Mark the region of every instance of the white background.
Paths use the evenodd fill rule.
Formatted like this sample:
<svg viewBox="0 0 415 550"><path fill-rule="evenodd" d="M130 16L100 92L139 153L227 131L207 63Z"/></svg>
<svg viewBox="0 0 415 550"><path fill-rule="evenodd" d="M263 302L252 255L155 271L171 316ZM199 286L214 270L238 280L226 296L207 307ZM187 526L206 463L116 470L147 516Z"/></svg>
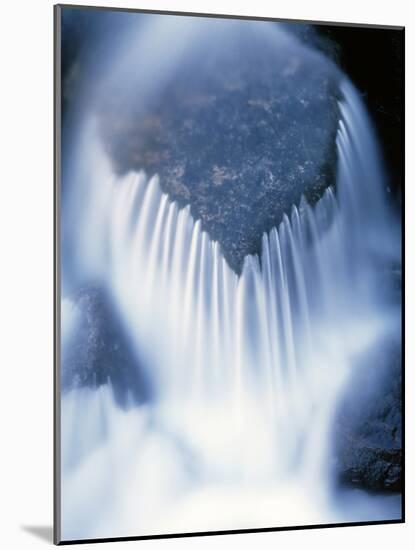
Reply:
<svg viewBox="0 0 415 550"><path fill-rule="evenodd" d="M52 167L52 105L53 93L52 70L52 0L2 1L0 21L0 119L1 143L0 184L0 408L0 546L8 550L44 547L48 542L28 531L33 527L52 527L52 242L53 236L52 213L53 180ZM413 548L415 531L414 390L413 280L415 281L413 247L414 222L413 159L414 142L411 138L414 119L414 18L409 0L287 0L283 2L260 0L153 0L131 1L125 0L93 2L88 4L156 9L163 9L320 20L405 25L407 38L407 170L406 174L407 236L407 359L406 363L407 413L407 524L259 534L117 543L117 547L150 549L252 548L265 549L279 547L333 549L373 547L377 550ZM103 545L90 545L96 549Z"/></svg>

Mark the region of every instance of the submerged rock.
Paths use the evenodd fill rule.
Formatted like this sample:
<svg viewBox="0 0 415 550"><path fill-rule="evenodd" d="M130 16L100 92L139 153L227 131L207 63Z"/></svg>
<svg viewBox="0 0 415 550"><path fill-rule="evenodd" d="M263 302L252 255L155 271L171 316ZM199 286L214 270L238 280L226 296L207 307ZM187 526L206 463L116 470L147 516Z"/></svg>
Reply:
<svg viewBox="0 0 415 550"><path fill-rule="evenodd" d="M90 285L84 287L75 293L71 300L73 310L76 318L73 322L67 338L63 335L61 381L61 388L63 392L82 387L95 388L107 383L111 385L117 403L122 406L147 401L151 395L151 388L136 357L136 354L125 333L121 322L116 313L106 292L99 287Z"/></svg>
<svg viewBox="0 0 415 550"><path fill-rule="evenodd" d="M260 252L261 235L280 222L284 213L289 213L292 205L299 203L302 193L313 204L327 187L335 184L336 151L335 140L339 117L337 101L339 73L332 63L292 35L280 24L264 22L196 20L184 24L194 26L198 31L180 42L180 25L178 29L180 55L172 54L170 37L155 33L154 44L146 33L146 43L138 42L136 54L132 45L124 61L118 61L119 69L110 84L112 92L100 100L100 128L106 148L118 173L144 169L148 175L159 173L162 189L181 205L190 204L193 217L200 220L212 239L220 242L227 261L236 272L240 272L245 254ZM140 51L146 52L151 62Z"/></svg>
<svg viewBox="0 0 415 550"><path fill-rule="evenodd" d="M335 458L338 477L341 482L368 489L387 491L400 491L402 487L402 381L401 348L399 342L394 342L381 352L375 353L364 359L372 364L368 367L363 364L361 371L354 376L341 407L335 428Z"/></svg>

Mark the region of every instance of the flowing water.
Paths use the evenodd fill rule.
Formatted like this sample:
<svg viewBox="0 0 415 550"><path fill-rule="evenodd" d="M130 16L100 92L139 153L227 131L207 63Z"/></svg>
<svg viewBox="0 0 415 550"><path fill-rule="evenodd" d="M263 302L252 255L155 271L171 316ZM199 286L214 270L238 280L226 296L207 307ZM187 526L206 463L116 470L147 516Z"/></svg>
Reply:
<svg viewBox="0 0 415 550"><path fill-rule="evenodd" d="M263 235L261 254L246 257L239 277L229 267L220 248L191 216L190 207L181 208L162 192L157 175L149 178L143 173L130 173L120 179L114 175L97 138L93 119L86 124L80 166L83 194L78 206L83 213L79 229L83 271L111 291L125 328L155 389L153 401L124 409L116 406L110 384L94 389L82 388L62 395L62 516L63 538L109 537L163 533L286 526L400 517L397 508L363 495L353 497L347 510L340 508L332 490L334 482L331 470L332 432L336 409L355 367L355 358L383 340L397 320L380 291L379 266L391 257L397 241L391 231L392 219L383 192L383 175L375 140L364 106L352 85L345 79L341 86L340 119L337 137L338 177L316 205L310 206L304 199L285 216L278 227ZM76 306L64 295L62 314L63 348L71 331L76 329Z"/></svg>

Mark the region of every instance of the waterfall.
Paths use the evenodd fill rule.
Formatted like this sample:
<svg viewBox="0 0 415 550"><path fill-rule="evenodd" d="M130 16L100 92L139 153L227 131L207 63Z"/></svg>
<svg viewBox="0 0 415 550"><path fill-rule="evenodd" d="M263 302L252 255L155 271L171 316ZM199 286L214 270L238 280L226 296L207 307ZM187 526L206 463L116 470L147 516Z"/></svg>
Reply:
<svg viewBox="0 0 415 550"><path fill-rule="evenodd" d="M239 277L229 266L218 244L192 216L190 206L181 208L162 191L158 176L132 172L120 178L114 175L96 137L93 122L85 127L78 184L83 186L80 256L84 272L102 281L115 300L126 329L156 389L153 402L123 411L115 405L110 384L96 389L77 389L62 396L62 508L64 537L120 536L227 529L271 527L342 521L331 498L332 477L330 468L331 432L338 402L355 366L354 359L383 338L393 323L393 315L380 290L378 267L394 250L379 154L368 116L355 88L346 80L341 83L340 119L336 141L338 161L337 177L316 205L309 205L304 197L283 218L280 224L263 235L260 254L246 256ZM76 315L71 314L71 330L76 323ZM66 311L70 298L65 296ZM64 317L62 331L66 339Z"/></svg>

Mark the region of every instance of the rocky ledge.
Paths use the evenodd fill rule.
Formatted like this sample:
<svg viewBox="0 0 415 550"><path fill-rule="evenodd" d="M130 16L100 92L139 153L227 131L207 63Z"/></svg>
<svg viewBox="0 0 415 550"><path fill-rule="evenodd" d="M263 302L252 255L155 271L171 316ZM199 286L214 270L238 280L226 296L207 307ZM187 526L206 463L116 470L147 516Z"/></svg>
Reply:
<svg viewBox="0 0 415 550"><path fill-rule="evenodd" d="M401 344L398 337L394 341L388 343L384 349L372 353L364 359L365 364L354 373L340 409L335 426L335 466L340 482L367 489L382 491L402 491L403 477L402 423L402 369Z"/></svg>

